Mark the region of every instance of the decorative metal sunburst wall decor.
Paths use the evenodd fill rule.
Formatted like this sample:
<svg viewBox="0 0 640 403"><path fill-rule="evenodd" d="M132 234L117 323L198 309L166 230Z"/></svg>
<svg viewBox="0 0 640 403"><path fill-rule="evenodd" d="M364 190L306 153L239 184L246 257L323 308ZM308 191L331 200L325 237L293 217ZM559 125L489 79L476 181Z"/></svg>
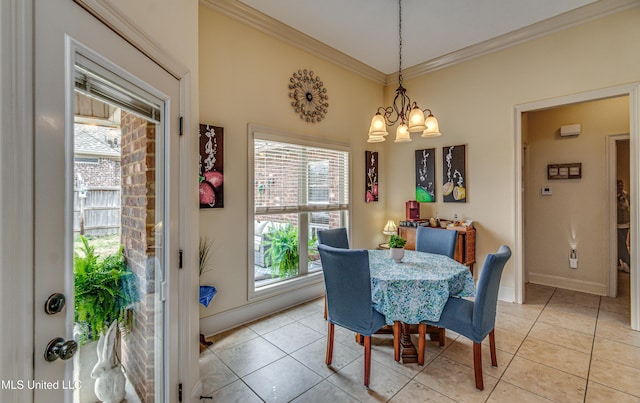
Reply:
<svg viewBox="0 0 640 403"><path fill-rule="evenodd" d="M314 75L313 71L305 69L293 73L293 75L290 79L289 89L290 89L289 95L293 100L291 103L296 113L299 113L300 118L310 123L320 122L324 118L328 111L328 98L327 91L319 77Z"/></svg>

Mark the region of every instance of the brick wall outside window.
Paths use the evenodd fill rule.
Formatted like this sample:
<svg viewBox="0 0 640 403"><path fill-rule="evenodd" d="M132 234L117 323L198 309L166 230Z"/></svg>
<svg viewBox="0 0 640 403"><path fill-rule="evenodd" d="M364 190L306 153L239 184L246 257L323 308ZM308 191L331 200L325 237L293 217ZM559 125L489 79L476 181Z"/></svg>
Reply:
<svg viewBox="0 0 640 403"><path fill-rule="evenodd" d="M122 344L122 362L129 378L142 402L155 402L154 393L155 361L154 348L156 324L155 317L156 283L156 251L154 227L156 222L155 199L155 149L156 139L155 124L123 111L122 116L122 154L121 161L122 183L122 216L121 239L128 265L137 275L140 281L140 301L136 305L134 312L134 323L132 332L124 337Z"/></svg>

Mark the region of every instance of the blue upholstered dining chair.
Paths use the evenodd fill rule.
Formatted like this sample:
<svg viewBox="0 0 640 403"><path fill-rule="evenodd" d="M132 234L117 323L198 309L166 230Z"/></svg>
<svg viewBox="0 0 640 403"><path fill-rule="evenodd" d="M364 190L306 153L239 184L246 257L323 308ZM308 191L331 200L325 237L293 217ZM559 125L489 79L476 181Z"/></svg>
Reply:
<svg viewBox="0 0 640 403"><path fill-rule="evenodd" d="M474 368L476 388L480 390L484 390L482 370L482 363L481 344L488 334L489 340L492 366L497 366L494 328L495 324L497 300L501 276L505 265L511 255L511 249L505 245L501 245L497 253L487 255L482 267L477 284L475 301L471 301L460 298L450 297L446 304L438 322L424 322L419 325L419 335L418 358L422 357L422 364L424 360L425 338L426 325L432 325L452 330L472 340L473 344Z"/></svg>
<svg viewBox="0 0 640 403"><path fill-rule="evenodd" d="M364 385L368 387L370 377L371 355L371 335L377 331L385 325L385 316L373 309L371 294L371 286L368 251L364 250L337 248L319 243L318 248L323 268L328 312L328 331L326 357L326 364L330 365L332 360L334 337L334 324L343 327L364 336Z"/></svg>
<svg viewBox="0 0 640 403"><path fill-rule="evenodd" d="M419 226L416 233L416 250L418 251L439 254L454 258L457 236L457 231L451 230L446 230L427 227Z"/></svg>
<svg viewBox="0 0 640 403"><path fill-rule="evenodd" d="M318 241L319 244L327 245L332 247L345 249L349 249L349 244L346 227L331 229L317 231ZM325 300L324 315L324 319L327 319L327 311L326 298Z"/></svg>
<svg viewBox="0 0 640 403"><path fill-rule="evenodd" d="M419 226L416 232L416 250L419 251L443 255L453 259L454 257L458 231L450 230L446 230L434 228ZM445 329L441 328L438 331L439 346L444 346L445 336Z"/></svg>
<svg viewBox="0 0 640 403"><path fill-rule="evenodd" d="M317 232L318 239L318 243L338 248L349 249L349 243L346 228L334 228L336 229L321 230Z"/></svg>

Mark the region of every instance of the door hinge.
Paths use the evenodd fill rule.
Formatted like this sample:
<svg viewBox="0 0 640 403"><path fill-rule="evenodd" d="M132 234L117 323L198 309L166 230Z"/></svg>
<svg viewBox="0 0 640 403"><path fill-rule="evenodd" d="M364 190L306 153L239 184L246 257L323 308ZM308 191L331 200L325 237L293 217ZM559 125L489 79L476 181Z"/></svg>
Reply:
<svg viewBox="0 0 640 403"><path fill-rule="evenodd" d="M178 401L180 402L184 401L183 400L182 394L183 396L182 387L182 383L179 383L178 388Z"/></svg>
<svg viewBox="0 0 640 403"><path fill-rule="evenodd" d="M179 269L182 269L183 267L183 251L181 248L179 251Z"/></svg>
<svg viewBox="0 0 640 403"><path fill-rule="evenodd" d="M180 116L179 119L179 135L182 136L183 134L183 126L184 120L182 116Z"/></svg>

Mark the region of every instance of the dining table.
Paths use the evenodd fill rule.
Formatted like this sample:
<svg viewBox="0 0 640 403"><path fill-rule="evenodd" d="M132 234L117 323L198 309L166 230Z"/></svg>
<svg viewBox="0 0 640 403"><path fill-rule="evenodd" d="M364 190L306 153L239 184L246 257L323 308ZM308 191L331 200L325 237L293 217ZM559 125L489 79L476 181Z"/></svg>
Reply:
<svg viewBox="0 0 640 403"><path fill-rule="evenodd" d="M410 325L426 321L437 322L449 297L475 297L475 286L473 278L468 267L446 256L442 255L411 250L406 250L400 263L393 260L388 250L369 250L369 260L373 307L385 316L387 324L391 326L397 321L402 322L401 355L403 363L417 362L417 352L410 338Z"/></svg>

